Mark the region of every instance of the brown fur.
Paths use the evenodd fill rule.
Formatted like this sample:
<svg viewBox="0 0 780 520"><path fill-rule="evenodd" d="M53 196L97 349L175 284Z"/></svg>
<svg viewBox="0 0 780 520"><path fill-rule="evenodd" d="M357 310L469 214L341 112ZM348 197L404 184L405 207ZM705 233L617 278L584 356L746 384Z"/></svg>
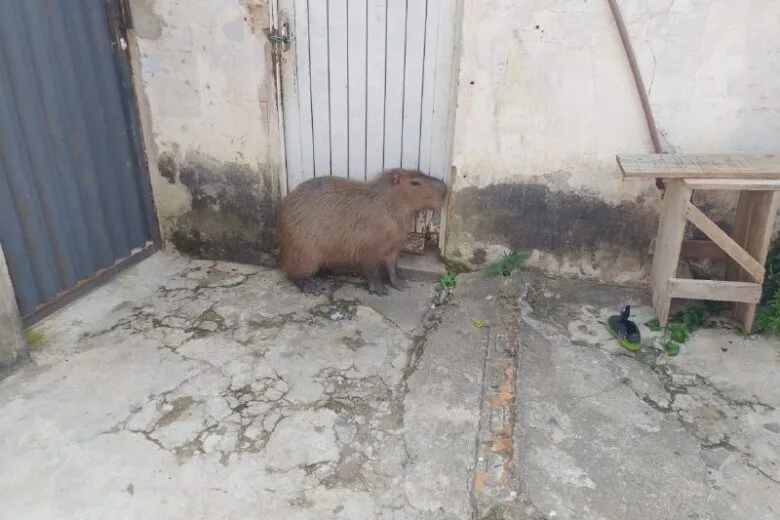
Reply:
<svg viewBox="0 0 780 520"><path fill-rule="evenodd" d="M447 188L442 181L413 170L394 169L384 172L368 183L358 182L337 177L319 177L301 183L282 201L277 221L277 237L283 272L305 292L317 292L312 276L325 266L360 266L365 270L371 292L387 294L378 272L381 267L386 267L392 286L400 288L405 285L397 276L395 269L397 257L405 242L407 228L413 215L423 209L440 209L445 199Z"/></svg>

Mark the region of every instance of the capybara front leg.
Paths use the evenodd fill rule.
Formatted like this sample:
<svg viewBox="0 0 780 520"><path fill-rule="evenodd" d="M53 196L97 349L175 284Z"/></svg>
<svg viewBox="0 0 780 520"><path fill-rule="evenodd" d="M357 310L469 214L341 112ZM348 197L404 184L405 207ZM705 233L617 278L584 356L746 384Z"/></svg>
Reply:
<svg viewBox="0 0 780 520"><path fill-rule="evenodd" d="M314 275L310 275L305 277L299 278L292 280L295 285L305 294L313 295L317 295L321 293L323 289L322 284L316 279Z"/></svg>
<svg viewBox="0 0 780 520"><path fill-rule="evenodd" d="M387 294L387 290L380 274L380 267L379 263L367 263L364 267L367 280L369 293L383 296Z"/></svg>
<svg viewBox="0 0 780 520"><path fill-rule="evenodd" d="M407 282L398 275L397 268L398 252L396 251L386 256L384 260L384 265L387 271L390 284L397 290L403 290L409 287L408 286Z"/></svg>

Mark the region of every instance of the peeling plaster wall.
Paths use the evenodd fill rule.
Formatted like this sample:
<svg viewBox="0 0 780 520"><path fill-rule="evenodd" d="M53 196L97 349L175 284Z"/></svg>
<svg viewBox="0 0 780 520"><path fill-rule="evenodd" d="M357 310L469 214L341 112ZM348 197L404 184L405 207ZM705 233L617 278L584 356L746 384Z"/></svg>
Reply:
<svg viewBox="0 0 780 520"><path fill-rule="evenodd" d="M271 263L273 248L273 220L278 193L275 166L275 120L270 51L263 29L268 26L268 0L130 0L134 29L131 35L131 51L156 204L164 239L182 251L202 257L259 263Z"/></svg>
<svg viewBox="0 0 780 520"><path fill-rule="evenodd" d="M606 0L494 0L488 1L464 0L461 58L453 160L458 170L454 211L448 234L447 255L477 264L508 248L535 251L530 260L556 273L627 282L643 280L649 268L648 246L656 230L659 195L651 181L623 183L614 159L617 153L647 153L653 149L629 66ZM627 24L666 150L681 153L778 153L780 129L780 2L709 0L621 0L619 4ZM703 201L715 217L727 224L734 197L716 196Z"/></svg>

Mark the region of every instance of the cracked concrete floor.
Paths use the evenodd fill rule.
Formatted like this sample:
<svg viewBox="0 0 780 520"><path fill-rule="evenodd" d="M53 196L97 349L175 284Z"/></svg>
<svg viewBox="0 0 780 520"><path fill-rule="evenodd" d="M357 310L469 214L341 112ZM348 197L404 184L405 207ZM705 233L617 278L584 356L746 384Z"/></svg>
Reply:
<svg viewBox="0 0 780 520"><path fill-rule="evenodd" d="M303 296L272 269L193 260L160 252L39 325L45 345L33 355L36 362L0 384L0 518L7 519L362 519L458 519L470 516L469 482L479 410L482 349L480 341L456 341L435 329L442 320L430 309L434 284L412 283L407 292L380 299L349 283L320 298Z"/></svg>
<svg viewBox="0 0 780 520"><path fill-rule="evenodd" d="M638 519L724 520L780 518L780 345L776 339L739 336L724 328L696 331L677 357L670 358L661 351L660 333L653 333L642 325L654 317L646 293L569 281L554 281L523 273L517 283L520 298L516 300L521 341L517 384L518 416L515 435L526 518L553 518L560 520ZM602 323L628 303L643 334L643 347L637 355L623 350L610 336Z"/></svg>
<svg viewBox="0 0 780 520"><path fill-rule="evenodd" d="M640 354L625 353L609 338L600 322L627 302L632 304L641 324L652 316L643 292L545 278L527 271L503 279L487 279L478 273L462 275L448 301L432 309L433 285L417 283L405 292L378 299L352 283L338 283L332 295L315 298L300 295L274 271L257 267L192 260L161 252L39 325L45 344L34 353L34 363L0 383L0 509L1 519L325 519L526 520L767 519L780 517L780 367L777 341L741 338L721 330L699 330L674 360L660 353L656 335L643 328L644 344Z"/></svg>

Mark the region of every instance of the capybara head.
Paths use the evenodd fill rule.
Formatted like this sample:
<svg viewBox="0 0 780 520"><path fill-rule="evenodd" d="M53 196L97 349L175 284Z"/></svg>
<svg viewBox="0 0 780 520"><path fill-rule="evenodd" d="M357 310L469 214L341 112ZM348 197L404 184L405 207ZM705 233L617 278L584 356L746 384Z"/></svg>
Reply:
<svg viewBox="0 0 780 520"><path fill-rule="evenodd" d="M426 210L436 210L441 208L446 199L448 191L446 184L440 180L416 170L398 169L393 169L382 173L383 180L391 185L391 188L400 199L415 211Z"/></svg>

